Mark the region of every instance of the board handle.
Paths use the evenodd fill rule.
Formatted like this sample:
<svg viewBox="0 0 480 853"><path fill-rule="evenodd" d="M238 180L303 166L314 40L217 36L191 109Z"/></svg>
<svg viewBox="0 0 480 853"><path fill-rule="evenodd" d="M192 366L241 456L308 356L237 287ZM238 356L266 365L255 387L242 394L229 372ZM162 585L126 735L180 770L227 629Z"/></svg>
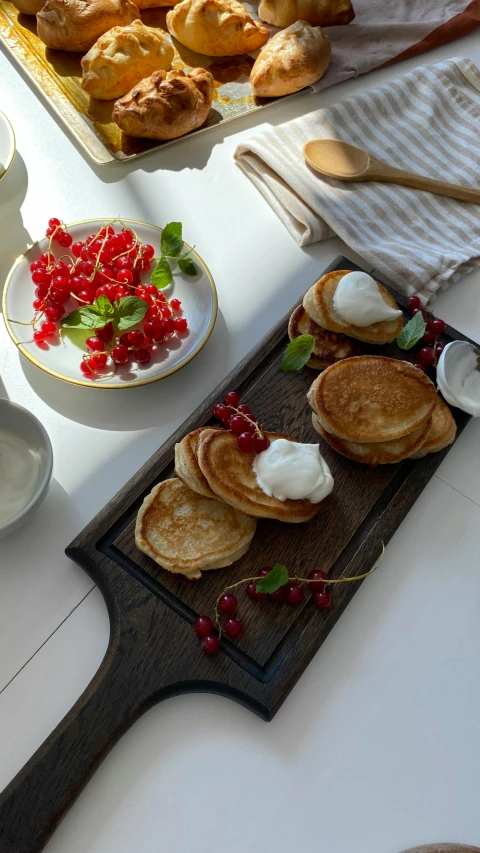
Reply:
<svg viewBox="0 0 480 853"><path fill-rule="evenodd" d="M140 682L126 665L125 657L118 648L109 648L97 673L77 702L56 728L0 795L0 853L37 853L42 850L60 821L78 796L105 756L126 729L132 725L149 705L137 698L140 692L136 685Z"/></svg>

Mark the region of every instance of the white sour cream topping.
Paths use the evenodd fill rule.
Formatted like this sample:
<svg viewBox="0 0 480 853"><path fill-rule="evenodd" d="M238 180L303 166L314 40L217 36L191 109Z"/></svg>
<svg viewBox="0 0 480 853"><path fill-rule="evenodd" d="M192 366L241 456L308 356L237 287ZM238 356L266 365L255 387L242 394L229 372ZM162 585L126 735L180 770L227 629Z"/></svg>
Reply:
<svg viewBox="0 0 480 853"><path fill-rule="evenodd" d="M472 345L466 342L455 341L447 345L443 351L437 365L437 385L446 401L452 405L476 417L480 417L480 373L477 368L478 360L478 355Z"/></svg>
<svg viewBox="0 0 480 853"><path fill-rule="evenodd" d="M374 279L369 275L360 271L354 271L343 276L337 286L333 299L333 307L343 322L363 328L374 323L398 318L402 312L389 306L384 300Z"/></svg>
<svg viewBox="0 0 480 853"><path fill-rule="evenodd" d="M333 489L334 481L327 464L321 455L318 444L303 444L283 439L275 439L267 449L256 456L253 465L253 469L259 486L268 496L272 496L281 501L306 499L313 503L317 503L324 499Z"/></svg>
<svg viewBox="0 0 480 853"><path fill-rule="evenodd" d="M24 440L7 431L0 430L0 524L5 524L21 512L34 494L38 480L40 464L39 458Z"/></svg>

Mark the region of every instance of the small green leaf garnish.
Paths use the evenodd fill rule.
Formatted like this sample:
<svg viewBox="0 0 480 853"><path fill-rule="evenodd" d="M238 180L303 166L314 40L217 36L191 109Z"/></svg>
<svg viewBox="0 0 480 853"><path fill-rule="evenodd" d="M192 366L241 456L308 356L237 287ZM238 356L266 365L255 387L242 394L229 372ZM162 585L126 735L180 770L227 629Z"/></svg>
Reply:
<svg viewBox="0 0 480 853"><path fill-rule="evenodd" d="M101 328L106 325L108 319L103 317L102 315L94 305L88 305L74 310L62 320L62 326L66 328L83 329Z"/></svg>
<svg viewBox="0 0 480 853"><path fill-rule="evenodd" d="M426 328L426 323L420 311L418 311L407 323L403 328L396 341L398 347L403 350L408 350L414 347L421 339L424 336Z"/></svg>
<svg viewBox="0 0 480 853"><path fill-rule="evenodd" d="M108 297L102 294L95 301L95 306L102 315L106 317L112 317L114 313L114 308Z"/></svg>
<svg viewBox="0 0 480 853"><path fill-rule="evenodd" d="M182 273L187 274L185 275L193 276L197 274L197 271L195 265L190 257L182 257L177 259L178 266Z"/></svg>
<svg viewBox="0 0 480 853"><path fill-rule="evenodd" d="M122 298L115 303L115 324L119 331L123 331L139 323L144 317L149 306L143 299L135 296L128 296Z"/></svg>
<svg viewBox="0 0 480 853"><path fill-rule="evenodd" d="M164 257L162 257L157 264L152 273L151 281L157 288L162 289L166 288L172 282L173 278L171 268L168 260Z"/></svg>
<svg viewBox="0 0 480 853"><path fill-rule="evenodd" d="M162 256L177 257L183 245L182 232L182 224L178 222L169 222L162 231L161 240L161 252Z"/></svg>
<svg viewBox="0 0 480 853"><path fill-rule="evenodd" d="M289 578L288 570L286 566L279 563L275 563L270 573L258 581L256 585L256 592L265 593L273 593L286 584Z"/></svg>
<svg viewBox="0 0 480 853"><path fill-rule="evenodd" d="M289 343L283 355L280 366L283 371L298 371L306 365L310 358L315 346L315 340L313 336L309 334L305 334L297 337Z"/></svg>

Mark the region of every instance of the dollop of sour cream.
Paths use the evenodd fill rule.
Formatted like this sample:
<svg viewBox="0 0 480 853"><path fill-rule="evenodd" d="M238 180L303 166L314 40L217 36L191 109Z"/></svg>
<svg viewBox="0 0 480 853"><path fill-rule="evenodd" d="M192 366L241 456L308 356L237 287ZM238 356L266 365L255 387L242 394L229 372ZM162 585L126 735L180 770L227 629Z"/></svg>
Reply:
<svg viewBox="0 0 480 853"><path fill-rule="evenodd" d="M454 341L447 345L443 350L437 365L437 385L446 401L452 405L476 417L480 417L480 386L479 355L475 348L467 342Z"/></svg>
<svg viewBox="0 0 480 853"><path fill-rule="evenodd" d="M5 524L21 512L25 507L34 493L37 485L40 466L40 460L37 455L24 440L8 431L0 430L0 524Z"/></svg>
<svg viewBox="0 0 480 853"><path fill-rule="evenodd" d="M324 499L333 489L334 481L327 464L321 455L318 444L304 444L290 441L286 439L275 439L267 449L256 456L252 466L259 486L264 493L281 501L306 499L313 503L317 503Z"/></svg>
<svg viewBox="0 0 480 853"><path fill-rule="evenodd" d="M374 323L398 318L402 312L389 306L384 300L374 279L369 275L360 271L353 271L342 277L338 284L333 297L333 307L343 322L363 328Z"/></svg>

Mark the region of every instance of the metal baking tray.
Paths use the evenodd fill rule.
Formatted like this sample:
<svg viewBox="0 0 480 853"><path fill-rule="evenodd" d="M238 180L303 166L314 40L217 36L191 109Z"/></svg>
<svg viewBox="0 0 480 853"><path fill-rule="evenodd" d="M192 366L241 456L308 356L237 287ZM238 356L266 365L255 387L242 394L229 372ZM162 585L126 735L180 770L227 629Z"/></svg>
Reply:
<svg viewBox="0 0 480 853"><path fill-rule="evenodd" d="M110 119L114 101L100 101L90 97L81 88L81 54L49 50L36 35L36 17L20 14L9 0L0 0L0 40L85 151L98 165L118 160L131 160L153 150L179 141L160 142L126 136ZM233 120L274 103L279 99L257 99L252 92L248 78L255 59L248 55L224 58L207 57L193 52L172 38L175 51L173 68L186 68L199 67L208 68L215 78L215 90L212 108L204 126L191 134L204 132L223 122ZM166 29L166 8L155 8L142 11L142 19L146 25Z"/></svg>

